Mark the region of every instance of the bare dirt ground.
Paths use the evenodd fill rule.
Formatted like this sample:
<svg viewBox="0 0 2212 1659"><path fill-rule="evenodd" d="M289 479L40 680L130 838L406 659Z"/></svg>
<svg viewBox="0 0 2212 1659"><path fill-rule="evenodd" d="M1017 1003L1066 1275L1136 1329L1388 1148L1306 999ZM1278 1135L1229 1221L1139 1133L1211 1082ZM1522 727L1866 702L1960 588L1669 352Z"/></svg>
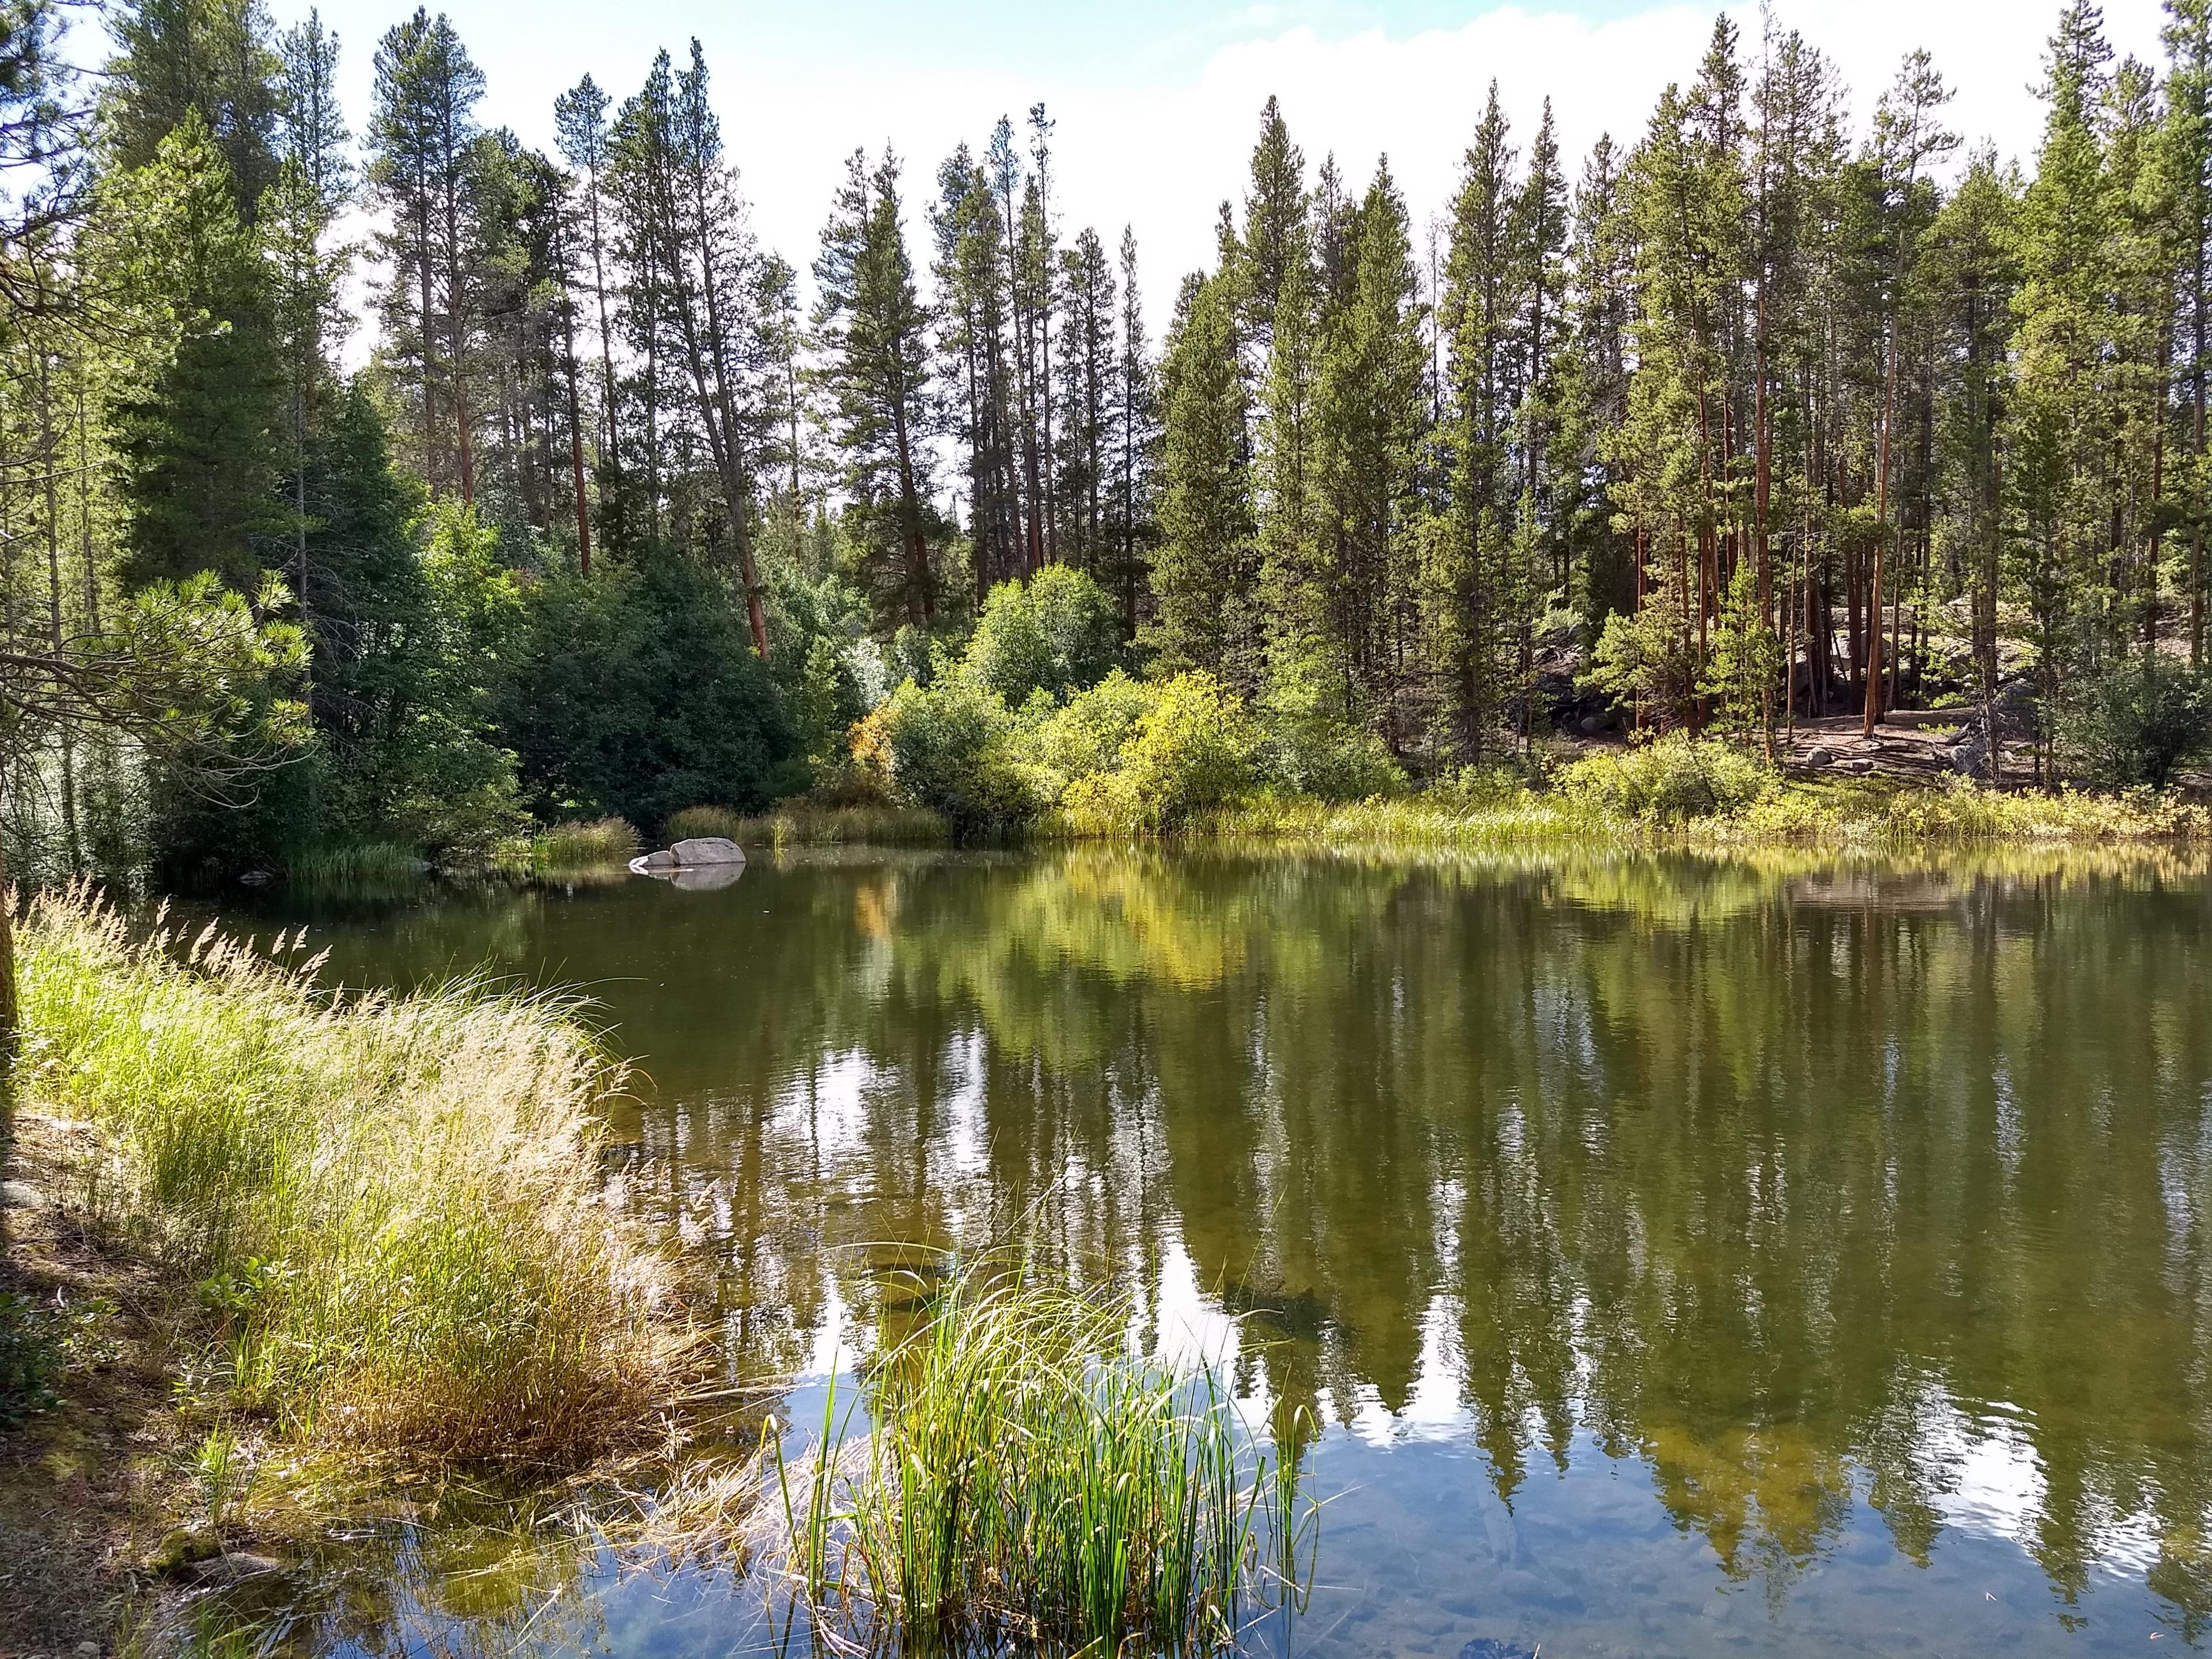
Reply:
<svg viewBox="0 0 2212 1659"><path fill-rule="evenodd" d="M12 1428L0 1427L0 1656L110 1654L138 1585L136 1572L185 1486L172 1401L175 1358L195 1312L188 1293L132 1253L102 1237L73 1198L83 1187L75 1167L83 1154L72 1125L27 1110L16 1115L1 1174L9 1183L0 1216L0 1291L27 1297L58 1337L64 1365L51 1384L57 1401Z"/></svg>
<svg viewBox="0 0 2212 1659"><path fill-rule="evenodd" d="M1928 712L1901 711L1877 724L1873 738L1863 737L1863 716L1853 714L1798 720L1793 730L1778 730L1776 760L1784 766L1804 767L1815 749L1826 749L1834 765L1846 773L1863 769L1851 763L1871 761L1873 772L1906 781L1932 783L1954 775L1949 752L1971 711L1961 709ZM2008 771L2014 779L2022 775L2008 757Z"/></svg>

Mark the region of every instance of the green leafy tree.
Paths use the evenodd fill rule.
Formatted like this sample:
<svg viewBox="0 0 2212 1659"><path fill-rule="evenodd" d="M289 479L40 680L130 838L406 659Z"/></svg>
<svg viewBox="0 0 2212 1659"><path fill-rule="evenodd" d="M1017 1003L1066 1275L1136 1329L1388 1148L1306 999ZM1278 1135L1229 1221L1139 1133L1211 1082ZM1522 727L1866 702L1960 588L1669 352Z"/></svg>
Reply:
<svg viewBox="0 0 2212 1659"><path fill-rule="evenodd" d="M1003 583L990 594L964 656L963 672L1015 708L1040 690L1055 702L1096 684L1115 667L1120 653L1118 620L1113 601L1088 574L1062 564L1046 567L1025 583Z"/></svg>

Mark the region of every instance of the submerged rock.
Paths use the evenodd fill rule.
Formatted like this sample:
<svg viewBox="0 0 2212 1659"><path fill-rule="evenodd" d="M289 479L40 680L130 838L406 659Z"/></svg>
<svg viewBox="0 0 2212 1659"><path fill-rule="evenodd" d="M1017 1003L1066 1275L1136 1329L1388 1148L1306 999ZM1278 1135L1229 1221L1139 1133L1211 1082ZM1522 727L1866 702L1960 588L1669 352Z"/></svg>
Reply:
<svg viewBox="0 0 2212 1659"><path fill-rule="evenodd" d="M1535 1659L1535 1650L1511 1643L1492 1638L1478 1638L1469 1642L1459 1651L1458 1659Z"/></svg>
<svg viewBox="0 0 2212 1659"><path fill-rule="evenodd" d="M712 891L722 890L732 884L745 872L746 865L738 862L678 868L668 878L675 888L688 891Z"/></svg>
<svg viewBox="0 0 2212 1659"><path fill-rule="evenodd" d="M268 1557L243 1550L227 1552L202 1559L190 1565L189 1575L201 1584L222 1585L280 1570L281 1564Z"/></svg>

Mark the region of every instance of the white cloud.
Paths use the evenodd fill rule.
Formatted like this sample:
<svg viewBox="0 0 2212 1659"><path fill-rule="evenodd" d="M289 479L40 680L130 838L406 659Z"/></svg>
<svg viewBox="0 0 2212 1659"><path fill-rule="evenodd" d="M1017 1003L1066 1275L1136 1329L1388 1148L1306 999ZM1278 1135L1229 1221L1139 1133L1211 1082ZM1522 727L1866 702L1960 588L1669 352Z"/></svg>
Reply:
<svg viewBox="0 0 2212 1659"><path fill-rule="evenodd" d="M528 143L550 143L551 97L587 70L619 97L641 80L653 49L702 38L731 151L742 167L762 240L805 269L847 153L890 141L905 160L916 262L928 260L923 210L939 161L962 138L980 148L995 118L1043 100L1056 119L1059 218L1066 234L1094 223L1112 246L1125 222L1137 230L1155 331L1182 271L1212 260L1216 204L1241 193L1261 105L1276 93L1310 165L1333 149L1354 185L1363 185L1385 151L1419 227L1444 207L1490 81L1496 77L1523 155L1545 95L1552 97L1570 177L1600 131L1632 143L1664 84L1692 78L1717 9L1711 3L1662 3L1634 15L1599 21L1537 5L1492 9L1458 27L1395 38L1378 29L1334 36L1306 26L1275 32L1264 7L1224 19L1245 33L1198 59L1164 52L1156 70L1069 62L1042 76L997 70L897 71L878 52L842 51L834 21L823 26L817 51L750 51L741 9L642 0L611 27L604 7L557 0L521 29L504 0L449 0L453 18L490 82L485 118L513 125ZM1993 137L2006 155L2031 154L2040 118L2030 88L2059 0L1773 0L1774 17L1837 60L1852 89L1853 116L1863 122L1907 49L1925 46L1958 94L1949 123L1970 139ZM2118 49L2155 59L2159 0L2106 0L2106 25ZM357 128L366 124L372 27L347 27L346 99ZM1754 6L1735 6L1747 55L1756 53L1759 20Z"/></svg>
<svg viewBox="0 0 2212 1659"><path fill-rule="evenodd" d="M763 237L803 266L809 260L842 156L858 143L877 149L889 137L908 160L914 231L936 163L963 137L979 146L1000 112L1015 115L1042 97L1055 118L1061 222L1067 231L1095 222L1111 245L1125 222L1138 232L1156 325L1182 272L1212 260L1216 204L1225 196L1241 198L1260 106L1274 93L1311 165L1332 149L1357 185L1386 152L1419 226L1443 208L1492 76L1524 150L1548 94L1571 176L1600 131L1632 143L1666 82L1693 77L1716 8L1675 3L1604 22L1518 6L1492 10L1457 27L1393 39L1378 29L1332 39L1308 27L1220 46L1191 81L1130 88L1101 85L1072 64L1062 87L990 73L839 76L828 69L762 74L707 44L731 145L744 164ZM1950 124L1971 139L1994 138L2005 154L2032 154L2041 116L2031 92L2056 4L1943 4L1941 0L1778 0L1776 23L1796 27L1838 63L1852 90L1853 117L1863 121L1907 49L1924 45L1957 92ZM2155 56L2157 0L2112 0L2106 22L2118 48ZM1759 18L1737 7L1747 53L1756 51Z"/></svg>

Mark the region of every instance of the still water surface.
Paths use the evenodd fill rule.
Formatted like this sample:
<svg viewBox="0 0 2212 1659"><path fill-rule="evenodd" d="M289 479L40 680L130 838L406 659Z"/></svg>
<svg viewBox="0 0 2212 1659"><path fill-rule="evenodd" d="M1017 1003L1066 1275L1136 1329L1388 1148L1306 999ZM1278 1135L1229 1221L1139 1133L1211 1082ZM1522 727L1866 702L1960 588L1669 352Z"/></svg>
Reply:
<svg viewBox="0 0 2212 1659"><path fill-rule="evenodd" d="M586 988L639 1076L613 1131L636 1201L713 1275L732 1376L787 1373L802 1423L829 1370L874 1322L883 1242L981 1243L1030 1228L1062 1272L1139 1294L1153 1325L1228 1343L1225 1314L1246 1315L1237 1376L1260 1422L1304 1403L1323 1430L1305 1455L1327 1504L1311 1607L1272 1645L1303 1655L2102 1655L2212 1647L2212 878L2174 864L2051 865L2011 858L1908 867L1578 856L1416 864L1086 848L1037 856L860 854L758 862L724 890L690 893L647 881L311 912L338 979L408 986L467 969ZM406 1532L358 1551L280 1623L284 1650L338 1654L605 1651L624 1658L768 1650L746 1595L711 1572L626 1574L586 1552L552 1563L474 1534Z"/></svg>

